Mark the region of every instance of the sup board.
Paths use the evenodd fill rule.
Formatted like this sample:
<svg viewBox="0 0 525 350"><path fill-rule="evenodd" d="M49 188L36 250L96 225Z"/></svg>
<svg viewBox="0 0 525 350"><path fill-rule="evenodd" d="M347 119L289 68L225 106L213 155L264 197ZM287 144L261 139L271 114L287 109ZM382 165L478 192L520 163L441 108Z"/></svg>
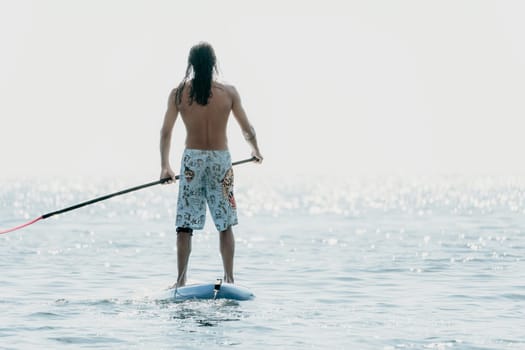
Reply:
<svg viewBox="0 0 525 350"><path fill-rule="evenodd" d="M215 283L209 283L193 284L178 288L169 289L162 293L161 299L168 300L179 301L195 299L219 299L242 300L249 300L255 297L253 293L248 288L234 284L224 283L219 280Z"/></svg>

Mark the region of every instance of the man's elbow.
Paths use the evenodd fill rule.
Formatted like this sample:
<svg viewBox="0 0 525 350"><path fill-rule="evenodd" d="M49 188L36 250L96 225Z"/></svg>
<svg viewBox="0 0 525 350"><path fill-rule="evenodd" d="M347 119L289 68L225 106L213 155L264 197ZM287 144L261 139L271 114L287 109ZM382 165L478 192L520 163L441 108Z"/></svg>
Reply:
<svg viewBox="0 0 525 350"><path fill-rule="evenodd" d="M169 139L171 135L171 131L164 127L163 126L160 130L160 136L161 140Z"/></svg>
<svg viewBox="0 0 525 350"><path fill-rule="evenodd" d="M245 140L250 141L248 140L253 140L256 136L256 134L254 129L251 125L250 128L248 130L244 130L243 133L243 137L244 135Z"/></svg>

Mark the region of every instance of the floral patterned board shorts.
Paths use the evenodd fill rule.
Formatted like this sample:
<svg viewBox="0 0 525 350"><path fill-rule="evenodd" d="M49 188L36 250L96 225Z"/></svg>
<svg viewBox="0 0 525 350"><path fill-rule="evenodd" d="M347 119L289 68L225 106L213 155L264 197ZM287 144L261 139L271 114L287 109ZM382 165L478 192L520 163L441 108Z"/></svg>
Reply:
<svg viewBox="0 0 525 350"><path fill-rule="evenodd" d="M236 209L236 205L233 190L233 172L230 154L228 150L208 150L186 149L182 157L177 207L176 226L180 228L187 228L199 230L204 227L206 215L206 202L218 232L238 223Z"/></svg>

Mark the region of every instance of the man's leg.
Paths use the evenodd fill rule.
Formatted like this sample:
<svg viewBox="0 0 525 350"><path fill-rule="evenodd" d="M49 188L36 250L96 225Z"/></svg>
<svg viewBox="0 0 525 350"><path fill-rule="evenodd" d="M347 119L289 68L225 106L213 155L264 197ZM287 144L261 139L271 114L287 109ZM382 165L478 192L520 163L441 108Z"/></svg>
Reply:
<svg viewBox="0 0 525 350"><path fill-rule="evenodd" d="M235 246L235 241L233 233L231 226L225 230L220 232L220 250L223 262L224 272L224 282L229 283L234 283L233 270L233 266Z"/></svg>
<svg viewBox="0 0 525 350"><path fill-rule="evenodd" d="M189 257L191 252L191 244L192 232L190 231L177 229L177 256L178 276L176 286L181 287L186 284L186 274L188 266Z"/></svg>

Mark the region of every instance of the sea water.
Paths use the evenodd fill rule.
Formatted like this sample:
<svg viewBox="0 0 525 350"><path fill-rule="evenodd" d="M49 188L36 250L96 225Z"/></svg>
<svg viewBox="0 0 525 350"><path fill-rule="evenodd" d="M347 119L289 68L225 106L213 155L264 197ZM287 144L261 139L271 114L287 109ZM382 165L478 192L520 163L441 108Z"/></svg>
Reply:
<svg viewBox="0 0 525 350"><path fill-rule="evenodd" d="M156 300L154 296L176 281L176 236L174 229L176 186L158 186L122 196L35 223L25 229L0 236L0 349L214 349L218 348L263 349L525 349L525 179L508 177L438 177L416 178L377 177L333 180L304 178L284 181L256 181L237 179L236 192L240 223L236 228L236 282L251 289L257 296L253 301L199 301L175 302ZM0 229L14 226L45 213L137 184L87 180L3 181L0 190ZM209 219L204 230L195 233L188 277L195 281L212 282L223 276L217 235Z"/></svg>

